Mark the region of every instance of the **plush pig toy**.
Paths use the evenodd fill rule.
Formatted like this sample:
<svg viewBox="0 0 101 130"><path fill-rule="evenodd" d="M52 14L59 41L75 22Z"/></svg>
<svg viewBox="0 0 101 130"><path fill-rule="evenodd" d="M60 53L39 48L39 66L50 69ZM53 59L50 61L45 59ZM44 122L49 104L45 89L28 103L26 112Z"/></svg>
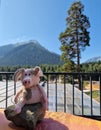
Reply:
<svg viewBox="0 0 101 130"><path fill-rule="evenodd" d="M22 84L22 86L18 92L17 93L15 97L15 100L14 100L16 104L15 111L18 113L20 113L22 108L25 104L31 104L41 102L43 106L43 109L46 110L47 110L47 97L42 86L39 85L40 77L44 75L43 74L40 68L40 67L37 66L33 69L24 69L22 68L17 70L14 75L14 81L17 82L19 80L21 80Z"/></svg>
<svg viewBox="0 0 101 130"><path fill-rule="evenodd" d="M48 102L47 97L44 90L42 86L40 86L39 81L40 81L40 77L44 75L43 74L40 67L36 66L36 67L32 69L30 68L26 69L22 68L17 70L14 75L14 81L15 83L20 80L22 83L22 85L19 91L16 93L14 101L15 101L15 104L8 107L4 110L5 115L7 119L11 121L17 126L21 126L27 129L27 130L31 130L35 128L38 121L42 120L43 119L45 115L45 111L47 110L47 106Z"/></svg>

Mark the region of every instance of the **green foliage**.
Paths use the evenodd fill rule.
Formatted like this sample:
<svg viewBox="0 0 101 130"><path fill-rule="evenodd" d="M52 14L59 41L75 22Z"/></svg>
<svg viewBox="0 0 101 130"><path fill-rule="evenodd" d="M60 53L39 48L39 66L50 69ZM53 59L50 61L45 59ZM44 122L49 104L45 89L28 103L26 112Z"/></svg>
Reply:
<svg viewBox="0 0 101 130"><path fill-rule="evenodd" d="M41 68L43 72L75 72L75 66L74 62L68 61L68 63L65 63L63 66L59 65L54 65L44 64L40 65ZM81 72L101 72L101 61L98 62L86 63L81 64ZM33 68L36 66L14 66L13 67L11 66L2 67L1 65L0 70L0 72L14 72L19 68L31 68L29 67ZM1 77L0 77L1 80L3 78Z"/></svg>
<svg viewBox="0 0 101 130"><path fill-rule="evenodd" d="M81 66L81 71L84 72L101 72L101 61L97 62L93 62L89 63L83 63Z"/></svg>
<svg viewBox="0 0 101 130"><path fill-rule="evenodd" d="M64 72L75 72L75 66L74 62L70 61L66 62L61 68L61 71Z"/></svg>
<svg viewBox="0 0 101 130"><path fill-rule="evenodd" d="M88 81L83 81L83 86L86 86L90 83Z"/></svg>
<svg viewBox="0 0 101 130"><path fill-rule="evenodd" d="M44 65L40 65L40 66L44 73L45 72L61 72L61 66L59 65L54 65L42 64Z"/></svg>
<svg viewBox="0 0 101 130"><path fill-rule="evenodd" d="M75 2L73 3L68 11L68 17L66 19L66 24L67 26L65 31L61 33L60 34L59 39L61 43L62 44L60 49L62 52L61 59L65 62L65 66L67 64L68 66L68 61L70 62L71 60L75 62L75 58L76 59L77 65L77 71L80 71L80 63L81 51L85 50L85 47L88 46L89 46L89 39L90 41L89 32L87 30L90 26L90 24L88 18L82 13L84 9L84 7L80 1L79 2Z"/></svg>
<svg viewBox="0 0 101 130"><path fill-rule="evenodd" d="M99 99L100 95L100 91L98 90L94 90L96 91L92 91L92 97L99 102L100 102L100 97ZM86 92L87 95L90 95L90 92Z"/></svg>
<svg viewBox="0 0 101 130"><path fill-rule="evenodd" d="M53 65L44 64L40 65L40 66L43 72L61 72L61 66L59 65ZM22 68L33 68L36 66L12 66L14 67L10 66L5 66L7 67L0 67L0 72L15 72L17 69Z"/></svg>

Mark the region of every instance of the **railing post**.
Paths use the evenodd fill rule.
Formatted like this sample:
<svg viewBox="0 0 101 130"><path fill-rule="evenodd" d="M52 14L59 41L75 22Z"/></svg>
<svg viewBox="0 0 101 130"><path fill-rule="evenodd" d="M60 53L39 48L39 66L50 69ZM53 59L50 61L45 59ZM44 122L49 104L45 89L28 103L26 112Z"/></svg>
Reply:
<svg viewBox="0 0 101 130"><path fill-rule="evenodd" d="M57 113L57 76L56 74L55 85L55 109Z"/></svg>
<svg viewBox="0 0 101 130"><path fill-rule="evenodd" d="M66 75L64 73L64 112L66 112L66 105L67 107L66 100Z"/></svg>
<svg viewBox="0 0 101 130"><path fill-rule="evenodd" d="M93 109L92 96L92 78L90 74L90 92L91 104L91 115L93 115Z"/></svg>
<svg viewBox="0 0 101 130"><path fill-rule="evenodd" d="M84 102L83 89L83 79L81 74L80 79L80 83L82 96L82 115L84 115Z"/></svg>
<svg viewBox="0 0 101 130"><path fill-rule="evenodd" d="M49 75L47 73L47 98L49 98Z"/></svg>
<svg viewBox="0 0 101 130"><path fill-rule="evenodd" d="M14 96L16 93L16 83L14 81Z"/></svg>
<svg viewBox="0 0 101 130"><path fill-rule="evenodd" d="M101 114L101 75L99 75L99 87L100 99L100 116Z"/></svg>
<svg viewBox="0 0 101 130"><path fill-rule="evenodd" d="M72 83L73 87L72 92L73 96L72 94L73 98L72 97L73 101L72 99L73 107L73 115L75 113L74 106L74 76L72 74Z"/></svg>
<svg viewBox="0 0 101 130"><path fill-rule="evenodd" d="M8 74L6 74L6 109L8 105Z"/></svg>
<svg viewBox="0 0 101 130"><path fill-rule="evenodd" d="M82 90L81 84L81 80L80 73L78 73L78 78L79 90Z"/></svg>

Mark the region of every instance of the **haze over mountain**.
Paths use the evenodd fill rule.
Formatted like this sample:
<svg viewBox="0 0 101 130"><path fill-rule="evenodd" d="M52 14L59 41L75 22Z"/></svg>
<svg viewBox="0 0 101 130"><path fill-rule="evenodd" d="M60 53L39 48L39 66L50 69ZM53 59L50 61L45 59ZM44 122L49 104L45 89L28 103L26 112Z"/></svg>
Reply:
<svg viewBox="0 0 101 130"><path fill-rule="evenodd" d="M27 65L32 66L43 64L57 64L59 65L63 63L60 60L60 55L57 54L49 51L39 44L37 41L31 40L32 41L18 43L14 44L9 44L4 46L0 46L0 66L15 66L19 65L23 66Z"/></svg>
<svg viewBox="0 0 101 130"><path fill-rule="evenodd" d="M86 61L84 62L87 63L96 62L101 61L101 56L97 56L99 57L93 57L89 59Z"/></svg>

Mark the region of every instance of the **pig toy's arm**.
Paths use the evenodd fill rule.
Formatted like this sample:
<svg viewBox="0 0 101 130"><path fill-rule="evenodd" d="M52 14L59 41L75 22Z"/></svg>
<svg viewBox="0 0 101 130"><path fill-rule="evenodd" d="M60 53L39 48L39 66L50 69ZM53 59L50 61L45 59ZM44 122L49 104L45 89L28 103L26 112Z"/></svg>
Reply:
<svg viewBox="0 0 101 130"><path fill-rule="evenodd" d="M15 111L17 114L20 113L22 108L25 104L25 100L23 98L16 104L15 109Z"/></svg>
<svg viewBox="0 0 101 130"><path fill-rule="evenodd" d="M25 105L25 101L23 97L24 96L20 97L21 93L23 93L23 88L21 88L17 93L14 100L16 104L15 109L15 110L17 114L21 112L22 107ZM19 98L19 99L18 100L18 98Z"/></svg>
<svg viewBox="0 0 101 130"><path fill-rule="evenodd" d="M39 90L42 96L42 102L44 110L48 110L48 99L44 90L42 86L38 85Z"/></svg>
<svg viewBox="0 0 101 130"><path fill-rule="evenodd" d="M23 88L21 88L16 94L14 100L14 101L17 105L18 102L18 99L23 90Z"/></svg>

